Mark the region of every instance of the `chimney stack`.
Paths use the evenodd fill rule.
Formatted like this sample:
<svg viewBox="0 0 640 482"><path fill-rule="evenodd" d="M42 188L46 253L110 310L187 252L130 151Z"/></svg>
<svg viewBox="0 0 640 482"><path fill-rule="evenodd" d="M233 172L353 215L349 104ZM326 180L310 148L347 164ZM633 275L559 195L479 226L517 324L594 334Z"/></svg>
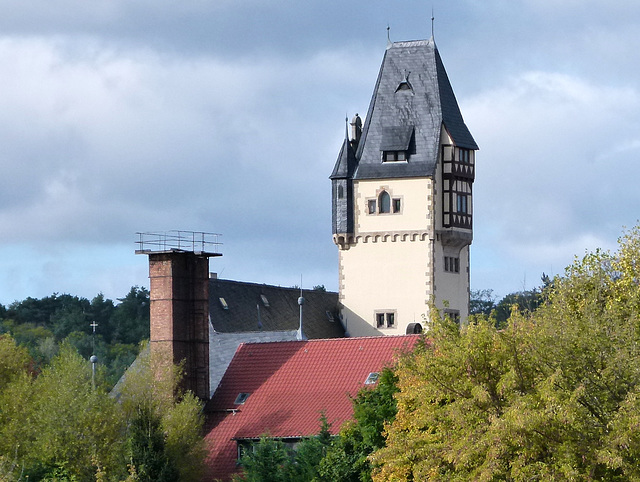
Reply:
<svg viewBox="0 0 640 482"><path fill-rule="evenodd" d="M173 364L184 363L184 373L181 388L191 391L202 400L208 400L210 396L209 373L209 257L222 255L205 248L213 246L218 248L217 235L180 231L173 231L168 233L140 233L139 248L136 254L147 254L149 258L150 300L150 347L152 357ZM205 236L216 236L216 241L205 241Z"/></svg>

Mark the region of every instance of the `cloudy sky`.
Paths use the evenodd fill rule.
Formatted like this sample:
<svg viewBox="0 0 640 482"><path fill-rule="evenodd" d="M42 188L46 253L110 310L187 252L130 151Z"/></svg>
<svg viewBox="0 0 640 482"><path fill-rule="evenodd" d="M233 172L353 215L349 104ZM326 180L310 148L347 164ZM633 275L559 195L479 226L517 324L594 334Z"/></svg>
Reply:
<svg viewBox="0 0 640 482"><path fill-rule="evenodd" d="M323 285L337 290L337 251L331 240L330 175L344 132L344 116L366 112L386 44L388 24L392 41L428 38L431 34L431 5L435 12L435 38L466 121L480 147L474 195L474 241L472 247L472 288L491 288L499 295L537 285L542 272L555 275L586 249L615 247L617 237L640 218L640 193L634 182L640 177L640 3L635 0L520 0L386 1L346 2L339 0L186 0L179 3L153 0L0 0L0 167L0 303L65 292L90 298L100 292L113 299L124 296L132 285L148 286L146 257L134 255L135 232L180 229L221 233L223 257L213 260L210 268L225 278L285 285Z"/></svg>

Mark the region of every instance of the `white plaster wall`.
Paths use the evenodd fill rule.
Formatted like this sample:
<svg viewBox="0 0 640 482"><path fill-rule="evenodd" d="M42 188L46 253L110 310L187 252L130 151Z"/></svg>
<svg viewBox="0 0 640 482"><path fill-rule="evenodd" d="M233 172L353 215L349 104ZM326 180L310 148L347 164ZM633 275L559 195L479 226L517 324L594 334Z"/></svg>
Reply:
<svg viewBox="0 0 640 482"><path fill-rule="evenodd" d="M469 257L469 246L463 247L460 251L443 248L440 243L435 243L435 304L438 309L449 309L458 311L463 322L468 316L469 282L469 273L468 269ZM444 272L444 256L458 256L460 260L460 269L459 273Z"/></svg>
<svg viewBox="0 0 640 482"><path fill-rule="evenodd" d="M424 325L423 316L427 313L430 296L430 272L429 261L432 251L432 242L428 237L420 241L390 241L364 242L352 245L350 249L340 251L341 263L341 300L344 306L342 311L343 321L350 336L394 335L405 334L407 325L415 321ZM395 312L395 327L377 330L375 314L377 310Z"/></svg>
<svg viewBox="0 0 640 482"><path fill-rule="evenodd" d="M428 229L431 222L430 203L432 179L426 178L396 179L372 180L354 182L355 227L355 235L378 232L397 232ZM401 198L401 213L368 214L368 200L377 198L382 189L386 190L392 198Z"/></svg>

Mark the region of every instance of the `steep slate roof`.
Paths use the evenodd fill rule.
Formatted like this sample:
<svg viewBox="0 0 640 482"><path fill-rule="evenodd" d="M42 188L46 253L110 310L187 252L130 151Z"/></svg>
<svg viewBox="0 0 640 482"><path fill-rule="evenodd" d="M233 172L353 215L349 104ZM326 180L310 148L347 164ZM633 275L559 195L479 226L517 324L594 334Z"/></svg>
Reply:
<svg viewBox="0 0 640 482"><path fill-rule="evenodd" d="M358 164L353 179L395 178L434 176L436 167L441 126L445 127L459 148L479 149L464 122L434 40L423 40L391 43L386 51L363 128L363 132L356 154ZM389 128L413 128L413 136L408 163L381 163L381 147L399 142L406 133L399 129L394 133ZM411 88L398 90L401 83Z"/></svg>
<svg viewBox="0 0 640 482"><path fill-rule="evenodd" d="M284 331L297 330L299 325L299 311L298 298L300 294L300 289L219 279L210 279L209 290L209 306L211 321L214 330L219 333L267 331ZM303 331L308 339L344 337L344 330L338 318L338 294L334 292L326 292L315 290L303 290L305 302L303 306ZM229 309L224 309L219 298L224 298ZM263 302L262 295L267 299L268 306ZM258 306L259 307L260 325L258 319Z"/></svg>
<svg viewBox="0 0 640 482"><path fill-rule="evenodd" d="M385 366L391 364L396 353L413 349L420 335L378 337L246 344L240 345L216 392L205 408L206 414L205 440L209 450L207 480L218 478L226 480L236 469L237 448L236 439L256 439L267 432L270 436L282 438L316 435L320 428L320 416L323 411L331 425L331 433L336 434L344 422L352 417L352 403L349 397L356 395L371 372L378 372ZM239 393L250 393L245 403L241 405L233 404Z"/></svg>

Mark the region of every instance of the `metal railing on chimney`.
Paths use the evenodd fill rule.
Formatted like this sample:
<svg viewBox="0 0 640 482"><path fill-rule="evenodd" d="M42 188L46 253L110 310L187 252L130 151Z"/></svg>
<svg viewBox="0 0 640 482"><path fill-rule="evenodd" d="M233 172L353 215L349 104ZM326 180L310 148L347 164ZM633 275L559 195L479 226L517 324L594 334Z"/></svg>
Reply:
<svg viewBox="0 0 640 482"><path fill-rule="evenodd" d="M136 254L143 254L159 252L193 252L197 254L205 253L212 254L219 254L219 249L222 244L219 240L220 234L215 233L177 230L172 230L163 232L136 232L138 238L136 242L137 247Z"/></svg>

